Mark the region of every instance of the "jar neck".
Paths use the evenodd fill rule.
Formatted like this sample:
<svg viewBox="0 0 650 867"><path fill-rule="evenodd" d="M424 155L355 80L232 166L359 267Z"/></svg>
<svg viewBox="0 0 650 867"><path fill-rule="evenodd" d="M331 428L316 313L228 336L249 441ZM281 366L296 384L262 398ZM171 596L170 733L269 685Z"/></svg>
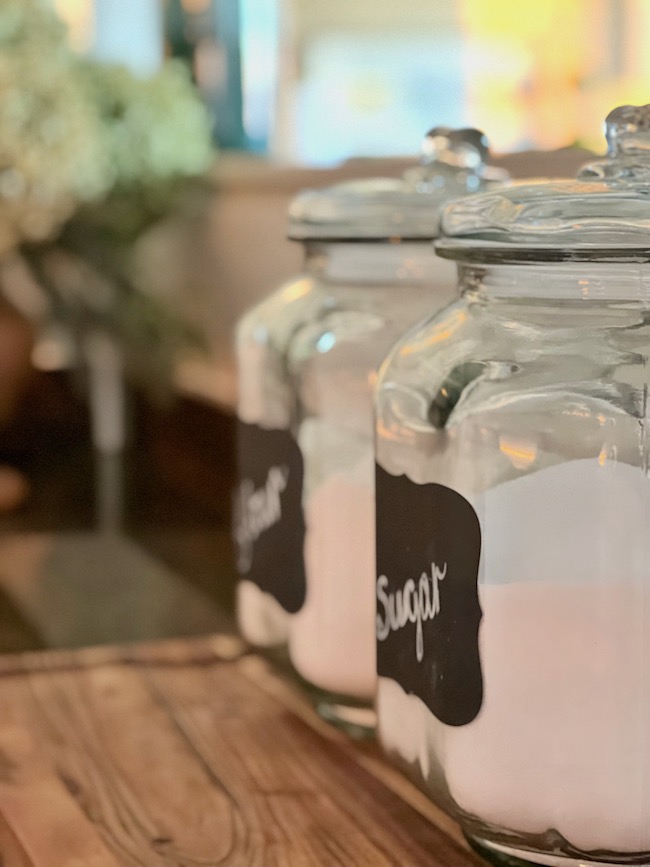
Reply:
<svg viewBox="0 0 650 867"><path fill-rule="evenodd" d="M605 305L621 303L650 308L650 264L636 263L564 262L560 263L534 263L518 265L473 265L459 264L459 280L461 293L483 300L527 300L531 302L576 301Z"/></svg>
<svg viewBox="0 0 650 867"><path fill-rule="evenodd" d="M453 275L454 267L435 255L431 240L418 241L338 242L308 242L305 246L307 272L318 279L333 283L347 283L377 285L429 283L438 279L441 271L448 271Z"/></svg>

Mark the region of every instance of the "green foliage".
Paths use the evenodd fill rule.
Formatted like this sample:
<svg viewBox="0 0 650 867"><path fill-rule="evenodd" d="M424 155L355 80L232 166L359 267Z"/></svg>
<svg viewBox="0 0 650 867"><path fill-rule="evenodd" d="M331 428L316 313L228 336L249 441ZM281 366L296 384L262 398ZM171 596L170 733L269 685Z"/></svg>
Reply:
<svg viewBox="0 0 650 867"><path fill-rule="evenodd" d="M87 89L90 100L96 106L102 125L105 146L112 171L112 187L117 190L156 189L174 179L201 174L207 169L213 156L210 141L210 127L208 117L191 84L185 65L177 61L168 61L157 75L145 79L136 77L123 67L102 65L85 60L79 63L80 77Z"/></svg>
<svg viewBox="0 0 650 867"><path fill-rule="evenodd" d="M196 341L169 301L156 294L156 286L140 284L133 258L135 243L143 233L174 211L179 195L207 170L213 158L209 119L183 64L169 60L155 77L139 78L123 67L101 64L73 53L67 45L65 29L54 13L50 0L0 0L0 199L0 256L18 248L49 300L52 313L80 337L86 330L101 329L120 341L132 370L143 379L156 380L163 369L168 370L178 350Z"/></svg>
<svg viewBox="0 0 650 867"><path fill-rule="evenodd" d="M47 238L80 203L98 199L110 190L110 160L102 138L101 120L95 106L76 79L77 60L67 48L64 29L47 3L36 0L4 0L0 6L0 193L0 253L21 239Z"/></svg>

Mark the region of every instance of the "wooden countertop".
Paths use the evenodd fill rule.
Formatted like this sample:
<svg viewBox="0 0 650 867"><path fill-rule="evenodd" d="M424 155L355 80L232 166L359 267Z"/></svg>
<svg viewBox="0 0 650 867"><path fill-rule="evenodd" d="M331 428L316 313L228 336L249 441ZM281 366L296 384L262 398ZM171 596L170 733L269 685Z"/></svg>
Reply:
<svg viewBox="0 0 650 867"><path fill-rule="evenodd" d="M194 867L210 865L292 865L476 867L480 862L465 846L456 827L382 760L374 744L355 744L319 720L296 689L258 657L246 654L238 638L222 636L121 647L31 653L0 657L0 864L8 867Z"/></svg>

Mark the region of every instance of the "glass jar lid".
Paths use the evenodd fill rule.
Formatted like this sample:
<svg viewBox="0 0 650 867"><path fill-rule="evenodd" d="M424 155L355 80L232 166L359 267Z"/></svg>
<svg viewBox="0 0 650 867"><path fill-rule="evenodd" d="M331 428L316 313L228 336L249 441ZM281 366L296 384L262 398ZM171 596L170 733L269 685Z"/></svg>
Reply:
<svg viewBox="0 0 650 867"><path fill-rule="evenodd" d="M289 210L289 237L294 240L360 241L365 240L431 240L439 234L440 215L443 205L455 198L506 183L509 175L503 170L487 165L489 153L487 139L480 130L437 127L427 133L422 146L421 165L405 172L401 179L373 178L346 182L320 190L305 190L294 199Z"/></svg>
<svg viewBox="0 0 650 867"><path fill-rule="evenodd" d="M443 257L475 261L618 261L650 261L650 105L617 107L606 118L607 156L583 166L576 180L539 181L513 185L509 188L464 198L447 206L442 214L441 237L435 249Z"/></svg>

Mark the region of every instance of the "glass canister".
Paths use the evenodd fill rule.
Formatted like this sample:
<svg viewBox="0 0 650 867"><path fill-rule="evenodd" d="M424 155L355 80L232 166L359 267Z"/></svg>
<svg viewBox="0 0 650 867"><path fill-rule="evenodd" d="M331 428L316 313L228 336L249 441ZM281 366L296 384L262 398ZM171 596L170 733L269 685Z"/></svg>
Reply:
<svg viewBox="0 0 650 867"><path fill-rule="evenodd" d="M437 235L442 204L460 195L504 181L504 173L486 166L487 149L483 135L475 130L433 129L425 141L425 163L399 180L373 180L346 184L299 197L292 210L292 236L307 242L309 271L328 299L318 317L295 332L287 352L297 400L296 435L304 461L305 570L306 592L304 604L291 618L289 629L289 656L295 669L309 687L321 715L351 731L374 727L373 701L376 684L374 626L374 429L372 395L378 366L394 341L434 306L439 307L449 300L455 284L455 268L432 255L431 240Z"/></svg>
<svg viewBox="0 0 650 867"><path fill-rule="evenodd" d="M293 434L295 401L286 364L286 352L294 333L304 323L317 320L328 298L312 269L312 254L307 251L304 271L245 314L238 324L235 337L238 374L237 433L237 484L234 497L233 526L237 569L240 577L237 590L237 619L241 634L253 646L282 654L286 648L288 618L303 606L306 589L303 560L304 522L302 506L303 469L302 455Z"/></svg>
<svg viewBox="0 0 650 867"><path fill-rule="evenodd" d="M519 185L459 201L445 210L437 252L459 264L460 298L396 345L380 371L377 392L377 582L378 726L383 747L460 824L472 844L495 864L588 865L650 865L650 407L650 106L614 110L607 119L608 157L585 167L576 181Z"/></svg>
<svg viewBox="0 0 650 867"><path fill-rule="evenodd" d="M481 135L474 130L454 131L436 128L424 140L422 166L408 173L404 181L390 180L368 181L302 194L290 209L291 237L304 243L305 261L303 272L245 314L237 325L235 342L238 372L237 439L238 480L235 493L233 527L238 572L237 615L241 634L255 647L282 652L287 643L288 618L303 607L306 591L303 550L305 529L302 506L303 460L295 438L295 396L287 365L287 351L294 336L303 325L314 323L335 303L329 281L322 276L323 252L328 235L339 233L339 226L328 210L344 200L356 212L356 220L367 219L370 237L377 236L375 208L384 215L386 204L399 193L402 198L389 231L398 235L405 205L412 199L412 211L418 212L416 235L433 239L439 223L439 203L463 191L471 191L482 184L484 145ZM448 263L439 264L427 261L435 281L453 291L454 267ZM457 173L455 164L460 161L471 165ZM369 192L368 209L363 210Z"/></svg>
<svg viewBox="0 0 650 867"><path fill-rule="evenodd" d="M233 528L238 570L237 615L241 634L254 646L283 653L287 640L289 618L304 606L306 591L303 550L305 529L302 505L303 459L295 438L295 395L287 365L287 350L300 327L315 323L336 305L346 285L324 273L323 262L336 249L339 261L353 238L365 234L373 263L381 241L407 241L387 263L389 282L394 268L402 268L402 279L430 279L444 301L453 290L455 267L430 255L427 242L437 234L441 202L497 182L504 174L484 165L488 147L482 134L475 130L453 130L437 127L424 138L421 166L408 171L402 180L378 179L341 185L322 191L311 191L299 196L290 211L291 237L305 245L304 272L245 314L236 330L236 351L238 370L237 442L238 478L235 494ZM363 256L357 258L351 281L358 279ZM414 249L425 264L411 262L408 251ZM406 238L404 227L414 238Z"/></svg>

